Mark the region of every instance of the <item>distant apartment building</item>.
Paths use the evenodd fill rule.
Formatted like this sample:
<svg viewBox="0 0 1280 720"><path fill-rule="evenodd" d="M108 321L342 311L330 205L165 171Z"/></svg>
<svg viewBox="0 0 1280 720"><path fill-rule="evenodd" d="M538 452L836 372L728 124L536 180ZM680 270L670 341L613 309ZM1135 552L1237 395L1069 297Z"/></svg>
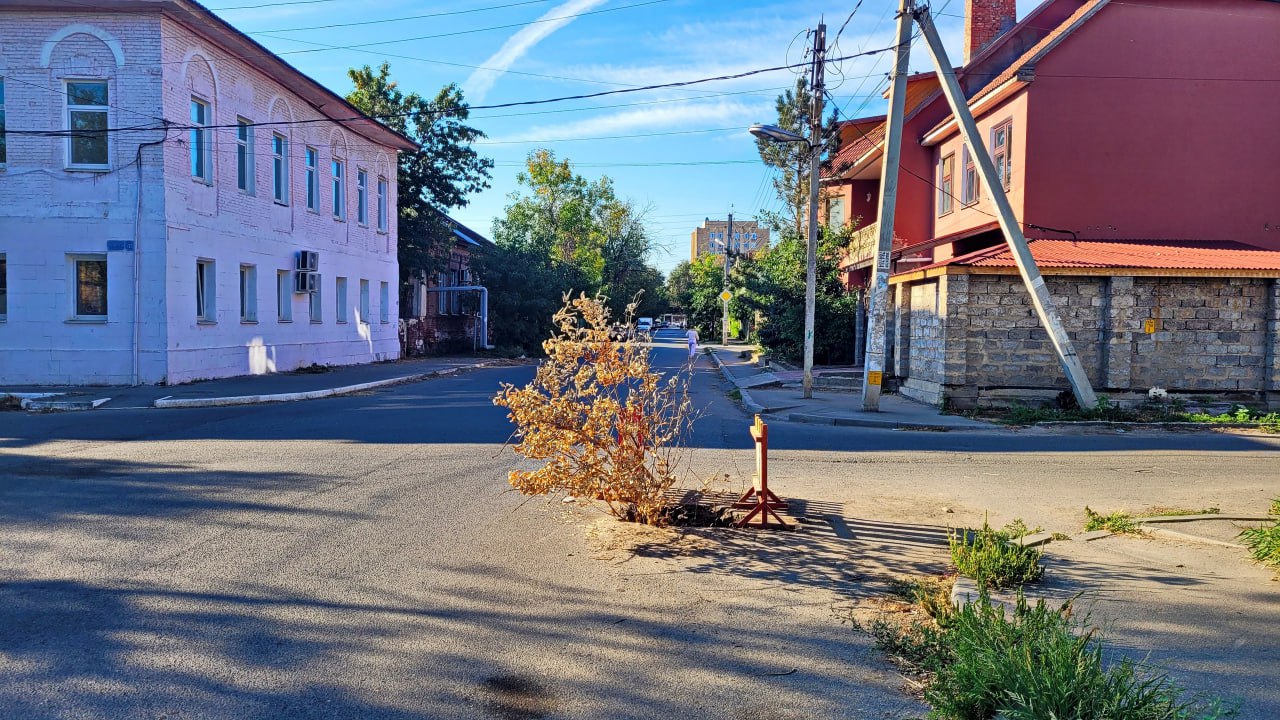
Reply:
<svg viewBox="0 0 1280 720"><path fill-rule="evenodd" d="M45 0L35 3L0 0L0 334L0 381L16 384L157 384L398 357L397 152L416 149L415 143L377 123L201 6L185 0Z"/></svg>
<svg viewBox="0 0 1280 720"><path fill-rule="evenodd" d="M704 254L722 255L726 249L734 253L750 254L769 246L769 229L758 225L756 221L747 221L733 220L731 230L729 220L712 220L707 218L702 225L694 230L691 235L691 260L696 260Z"/></svg>

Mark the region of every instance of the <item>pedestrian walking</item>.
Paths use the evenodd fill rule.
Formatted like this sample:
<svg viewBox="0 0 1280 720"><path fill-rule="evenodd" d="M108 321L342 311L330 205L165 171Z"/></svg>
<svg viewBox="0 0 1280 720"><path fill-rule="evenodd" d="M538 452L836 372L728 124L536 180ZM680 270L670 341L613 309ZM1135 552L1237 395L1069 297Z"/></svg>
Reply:
<svg viewBox="0 0 1280 720"><path fill-rule="evenodd" d="M689 328L686 334L688 345L688 359L691 364L695 362L698 348L699 337L696 328Z"/></svg>

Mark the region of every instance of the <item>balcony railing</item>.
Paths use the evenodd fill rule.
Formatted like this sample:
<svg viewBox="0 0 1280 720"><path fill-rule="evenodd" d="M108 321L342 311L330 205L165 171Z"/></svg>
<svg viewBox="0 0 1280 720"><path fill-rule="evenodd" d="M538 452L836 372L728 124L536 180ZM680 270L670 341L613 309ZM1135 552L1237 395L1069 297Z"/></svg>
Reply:
<svg viewBox="0 0 1280 720"><path fill-rule="evenodd" d="M869 261L874 257L879 237L878 222L866 225L855 230L846 249L846 257L843 264L847 266L856 266Z"/></svg>

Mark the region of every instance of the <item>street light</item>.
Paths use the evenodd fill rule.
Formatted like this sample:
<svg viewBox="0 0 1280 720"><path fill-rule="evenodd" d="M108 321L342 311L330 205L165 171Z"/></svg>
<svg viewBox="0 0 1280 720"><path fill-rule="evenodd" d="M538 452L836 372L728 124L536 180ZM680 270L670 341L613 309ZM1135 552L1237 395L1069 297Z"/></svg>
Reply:
<svg viewBox="0 0 1280 720"><path fill-rule="evenodd" d="M816 299L816 274L817 228L819 185L819 165L820 147L813 141L799 134L775 126L756 123L749 128L749 132L758 138L772 142L787 143L804 142L808 148L810 163L810 192L807 252L803 370L803 398L812 398L815 311ZM816 123L812 131L816 141L817 129Z"/></svg>

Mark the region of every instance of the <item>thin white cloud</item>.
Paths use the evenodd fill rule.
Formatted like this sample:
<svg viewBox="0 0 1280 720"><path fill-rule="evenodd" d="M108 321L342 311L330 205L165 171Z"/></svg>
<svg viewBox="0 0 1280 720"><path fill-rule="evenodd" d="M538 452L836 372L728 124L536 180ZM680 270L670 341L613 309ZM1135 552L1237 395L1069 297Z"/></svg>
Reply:
<svg viewBox="0 0 1280 720"><path fill-rule="evenodd" d="M541 41L574 20L570 16L591 10L603 4L607 0L569 0L544 14L539 19L559 18L548 22L539 22L526 26L511 36L496 53L481 64L486 69L476 70L470 75L464 85L466 98L473 103L481 102L500 76Z"/></svg>
<svg viewBox="0 0 1280 720"><path fill-rule="evenodd" d="M491 138L492 142L510 142L530 140L551 140L673 130L696 129L741 125L744 130L753 122L766 117L769 104L752 104L735 101L690 102L647 107L601 115L573 122L549 126L534 127L515 135Z"/></svg>

